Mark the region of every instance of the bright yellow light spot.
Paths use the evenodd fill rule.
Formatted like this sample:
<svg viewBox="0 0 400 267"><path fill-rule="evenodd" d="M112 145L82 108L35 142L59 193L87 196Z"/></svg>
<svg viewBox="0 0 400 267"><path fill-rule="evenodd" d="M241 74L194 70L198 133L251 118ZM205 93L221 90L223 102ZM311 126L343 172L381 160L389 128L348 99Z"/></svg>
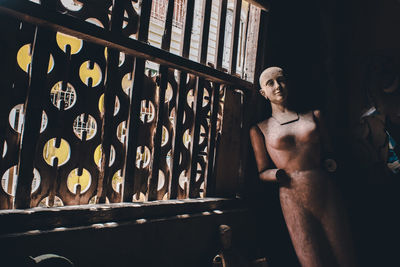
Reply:
<svg viewBox="0 0 400 267"><path fill-rule="evenodd" d="M59 47L59 48L65 52L66 52L66 47L68 44L71 48L71 55L73 54L77 54L81 49L83 45L83 41L82 40L72 36L58 32L56 36L56 40Z"/></svg>
<svg viewBox="0 0 400 267"><path fill-rule="evenodd" d="M60 147L58 148L55 147L56 142L56 138L51 138L45 145L43 151L43 157L47 164L51 166L53 165L53 159L58 158L58 166L60 166L64 164L69 160L70 154L70 147L67 141L61 138Z"/></svg>
<svg viewBox="0 0 400 267"><path fill-rule="evenodd" d="M123 184L123 179L120 174L120 171L117 171L114 175L112 179L112 186L115 191L119 193L120 193L120 185Z"/></svg>
<svg viewBox="0 0 400 267"><path fill-rule="evenodd" d="M99 99L98 107L101 114L103 114L105 110L104 105L104 94L102 94Z"/></svg>
<svg viewBox="0 0 400 267"><path fill-rule="evenodd" d="M27 73L32 61L31 44L27 44L23 46L22 46L17 53L17 61L20 68ZM51 54L49 60L48 73L50 73L51 72L54 66L54 60Z"/></svg>
<svg viewBox="0 0 400 267"><path fill-rule="evenodd" d="M122 80L122 84L121 84L124 91L128 96L130 96L130 92L132 87L133 77L134 76L130 73L126 73L128 74L125 74Z"/></svg>
<svg viewBox="0 0 400 267"><path fill-rule="evenodd" d="M91 180L91 176L89 172L85 169L82 170L82 173L80 177L78 174L78 168L72 170L67 179L67 186L70 191L75 194L76 194L76 186L79 184L81 187L81 194L85 192L89 189Z"/></svg>
<svg viewBox="0 0 400 267"><path fill-rule="evenodd" d="M100 68L98 64L96 63L93 64L93 68L91 69L88 67L90 66L89 61L85 61L80 67L79 72L80 77L83 83L85 83L87 86L89 83L89 78L93 79L92 80L92 86L94 87L98 85L101 81L102 77L102 73Z"/></svg>

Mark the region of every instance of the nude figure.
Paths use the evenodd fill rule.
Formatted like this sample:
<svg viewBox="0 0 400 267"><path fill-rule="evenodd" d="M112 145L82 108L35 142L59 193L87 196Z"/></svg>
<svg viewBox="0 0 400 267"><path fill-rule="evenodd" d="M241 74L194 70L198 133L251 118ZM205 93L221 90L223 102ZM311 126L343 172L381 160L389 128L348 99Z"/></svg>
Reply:
<svg viewBox="0 0 400 267"><path fill-rule="evenodd" d="M295 251L302 266L310 267L347 266L356 266L351 240L342 205L337 193L331 172L336 171L336 162L331 159L324 159L324 147L328 144L326 135L319 111L313 111L301 114L289 109L287 105L288 90L283 70L277 67L272 67L265 70L260 76L261 94L271 102L272 116L251 128L250 135L259 173L259 178L263 181L279 183L279 196L283 213Z"/></svg>

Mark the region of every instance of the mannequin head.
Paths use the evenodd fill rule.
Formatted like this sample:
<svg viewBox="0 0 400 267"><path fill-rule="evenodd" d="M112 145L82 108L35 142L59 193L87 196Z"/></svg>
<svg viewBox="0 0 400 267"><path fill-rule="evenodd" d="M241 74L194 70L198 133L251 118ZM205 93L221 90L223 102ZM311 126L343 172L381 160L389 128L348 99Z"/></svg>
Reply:
<svg viewBox="0 0 400 267"><path fill-rule="evenodd" d="M288 93L286 81L284 74L282 69L278 67L270 67L265 69L260 76L259 82L261 87L260 92L266 99L270 100L271 103L279 105L285 105L287 98Z"/></svg>

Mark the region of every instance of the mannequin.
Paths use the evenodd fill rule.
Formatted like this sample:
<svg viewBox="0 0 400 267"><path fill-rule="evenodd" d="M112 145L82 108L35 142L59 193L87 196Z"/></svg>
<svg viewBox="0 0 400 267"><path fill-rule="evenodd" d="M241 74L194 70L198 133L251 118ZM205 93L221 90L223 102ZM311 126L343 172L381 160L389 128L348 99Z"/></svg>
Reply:
<svg viewBox="0 0 400 267"><path fill-rule="evenodd" d="M261 94L270 101L273 115L250 129L250 136L261 181L278 183L280 201L283 213L295 251L302 266L326 267L331 266L356 266L352 245L349 238L349 232L340 199L333 180L330 174L336 170L336 163L333 159L325 158L323 151L329 149L329 144L325 128L319 111L312 111L300 114L288 108L287 102L288 92L287 84L283 70L278 67L272 67L265 70L260 77Z"/></svg>

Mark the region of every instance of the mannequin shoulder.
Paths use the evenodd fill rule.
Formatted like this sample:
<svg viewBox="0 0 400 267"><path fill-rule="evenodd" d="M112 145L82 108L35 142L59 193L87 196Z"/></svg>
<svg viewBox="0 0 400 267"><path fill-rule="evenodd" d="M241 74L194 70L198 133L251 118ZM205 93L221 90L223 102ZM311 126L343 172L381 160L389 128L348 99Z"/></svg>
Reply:
<svg viewBox="0 0 400 267"><path fill-rule="evenodd" d="M250 128L250 136L253 138L260 137L264 138L263 137L267 134L270 122L270 118L254 125Z"/></svg>

